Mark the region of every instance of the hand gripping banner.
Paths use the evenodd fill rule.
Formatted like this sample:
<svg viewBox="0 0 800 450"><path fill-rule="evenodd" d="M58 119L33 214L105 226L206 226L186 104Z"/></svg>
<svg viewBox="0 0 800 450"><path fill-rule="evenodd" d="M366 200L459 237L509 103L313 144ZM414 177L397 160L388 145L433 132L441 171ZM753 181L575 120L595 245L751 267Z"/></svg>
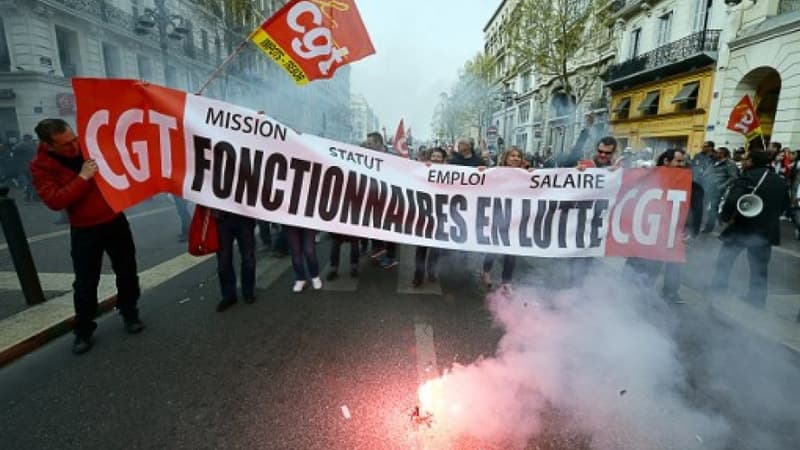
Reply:
<svg viewBox="0 0 800 450"><path fill-rule="evenodd" d="M424 164L384 153L297 132L270 117L231 104L133 80L77 79L72 79L77 101L77 125L85 157L96 159L99 168L98 185L114 210L122 210L161 192L170 192L202 205L274 222L401 243L471 251L546 257L632 256L669 261L682 261L685 255L682 234L690 197L691 173L686 169L544 169L532 171L500 167L481 170L468 167Z"/></svg>

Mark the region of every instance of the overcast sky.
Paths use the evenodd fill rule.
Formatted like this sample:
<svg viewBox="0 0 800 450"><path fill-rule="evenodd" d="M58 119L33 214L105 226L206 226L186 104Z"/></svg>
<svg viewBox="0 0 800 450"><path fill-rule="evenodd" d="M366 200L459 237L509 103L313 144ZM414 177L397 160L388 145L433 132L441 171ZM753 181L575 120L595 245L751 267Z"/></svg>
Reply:
<svg viewBox="0 0 800 450"><path fill-rule="evenodd" d="M457 77L458 70L483 47L483 29L501 0L408 0L403 2L380 0L357 0L357 5L377 53L353 64L351 84L352 92L364 95L389 135L393 136L400 118L404 118L406 127L411 127L413 135L418 138L430 138L432 114L440 93L448 90Z"/></svg>

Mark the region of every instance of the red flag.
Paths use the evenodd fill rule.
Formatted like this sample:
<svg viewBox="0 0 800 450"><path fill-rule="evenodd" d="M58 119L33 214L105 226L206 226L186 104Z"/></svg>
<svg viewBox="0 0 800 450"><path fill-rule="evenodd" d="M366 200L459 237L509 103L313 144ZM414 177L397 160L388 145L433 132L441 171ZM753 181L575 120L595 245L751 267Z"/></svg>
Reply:
<svg viewBox="0 0 800 450"><path fill-rule="evenodd" d="M408 147L406 137L403 118L401 119L396 132L394 140L394 147L398 154L407 158L409 157Z"/></svg>
<svg viewBox="0 0 800 450"><path fill-rule="evenodd" d="M316 0L291 0L251 34L250 40L288 72L298 85L303 85L313 80L331 78L339 67L361 59L375 52L367 31L353 0L322 1Z"/></svg>
<svg viewBox="0 0 800 450"><path fill-rule="evenodd" d="M738 133L745 135L748 141L753 137L761 134L760 124L754 107L748 95L745 95L732 110L728 121L727 128Z"/></svg>

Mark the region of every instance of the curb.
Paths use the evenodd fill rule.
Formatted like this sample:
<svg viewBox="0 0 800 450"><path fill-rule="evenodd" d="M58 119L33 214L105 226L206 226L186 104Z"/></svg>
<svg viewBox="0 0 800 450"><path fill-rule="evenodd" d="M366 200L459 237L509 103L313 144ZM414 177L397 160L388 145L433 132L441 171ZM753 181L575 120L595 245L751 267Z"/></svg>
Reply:
<svg viewBox="0 0 800 450"><path fill-rule="evenodd" d="M73 329L75 317L74 312L68 316L51 324L46 328L37 332L33 335L17 341L4 348L0 349L0 368L37 349L49 342L69 332ZM98 317L110 311L115 307L117 298L116 293L98 303ZM72 295L71 291L68 295ZM41 305L46 305L46 302Z"/></svg>

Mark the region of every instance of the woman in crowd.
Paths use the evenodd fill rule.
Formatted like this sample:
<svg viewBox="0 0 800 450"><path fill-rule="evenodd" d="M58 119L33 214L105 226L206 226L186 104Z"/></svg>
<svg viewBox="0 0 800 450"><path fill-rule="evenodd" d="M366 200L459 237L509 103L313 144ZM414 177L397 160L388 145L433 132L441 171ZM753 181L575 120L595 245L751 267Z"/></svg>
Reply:
<svg viewBox="0 0 800 450"><path fill-rule="evenodd" d="M415 253L415 266L414 277L411 284L416 288L422 285L426 273L429 282L435 282L437 278L436 273L436 268L440 252L439 248L430 248L422 246L417 246ZM442 147L435 147L428 151L426 164L446 164L447 153Z"/></svg>
<svg viewBox="0 0 800 450"><path fill-rule="evenodd" d="M316 246L315 239L316 231L309 229L285 225L291 256L292 266L295 273L295 282L292 288L293 292L300 292L305 288L307 277L310 277L312 286L316 290L321 289L323 283L319 277L320 270L318 259L316 253Z"/></svg>
<svg viewBox="0 0 800 450"><path fill-rule="evenodd" d="M502 255L502 259L501 290L508 295L512 294L511 280L515 265L515 257L512 255ZM516 146L512 146L502 154L498 165L499 167L524 168L524 156L520 148ZM490 272L498 255L493 253L489 253L485 255L480 276L482 283L487 286L491 286Z"/></svg>

